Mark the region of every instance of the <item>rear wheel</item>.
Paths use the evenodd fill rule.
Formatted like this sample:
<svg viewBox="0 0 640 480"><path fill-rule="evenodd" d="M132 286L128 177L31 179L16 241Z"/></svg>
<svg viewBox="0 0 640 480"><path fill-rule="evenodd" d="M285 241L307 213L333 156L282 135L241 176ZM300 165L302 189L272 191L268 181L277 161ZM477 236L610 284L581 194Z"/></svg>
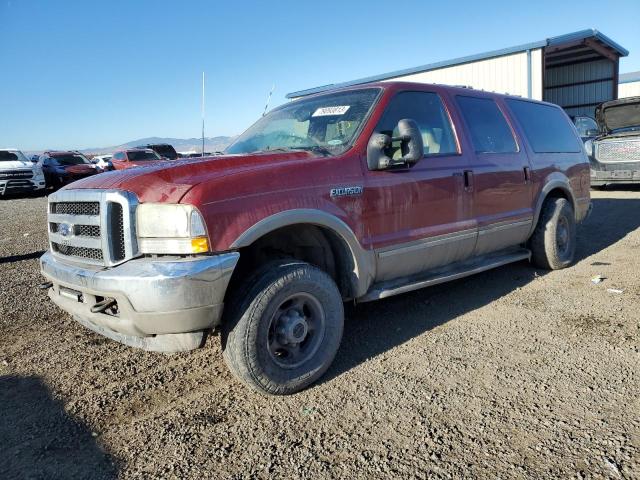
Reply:
<svg viewBox="0 0 640 480"><path fill-rule="evenodd" d="M323 271L306 263L294 260L273 262L259 270L239 292L237 300L230 305L230 315L224 320L222 335L224 358L232 373L242 381L260 392L277 395L294 393L303 389L320 378L332 362L338 349L342 335L344 314L341 296L333 280Z"/></svg>
<svg viewBox="0 0 640 480"><path fill-rule="evenodd" d="M537 267L554 270L565 268L573 262L576 245L576 228L574 211L569 201L563 198L547 198L543 204L538 223L530 241L530 248L532 252L532 261Z"/></svg>

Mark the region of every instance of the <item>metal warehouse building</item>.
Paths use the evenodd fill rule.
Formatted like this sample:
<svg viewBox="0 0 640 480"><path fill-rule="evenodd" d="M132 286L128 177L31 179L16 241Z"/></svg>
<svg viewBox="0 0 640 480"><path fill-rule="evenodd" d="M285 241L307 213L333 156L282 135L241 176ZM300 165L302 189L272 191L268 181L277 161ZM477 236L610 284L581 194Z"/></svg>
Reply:
<svg viewBox="0 0 640 480"><path fill-rule="evenodd" d="M593 116L594 108L601 102L618 98L619 58L628 55L628 51L597 30L589 29L518 46L387 73L342 83L329 85L290 93L286 98L295 98L339 87L382 81L407 81L469 86L474 88L548 101L562 106L570 115L585 114Z"/></svg>
<svg viewBox="0 0 640 480"><path fill-rule="evenodd" d="M624 74L620 74L619 78L618 93L618 98L623 98L636 96L640 96L640 71L637 71Z"/></svg>

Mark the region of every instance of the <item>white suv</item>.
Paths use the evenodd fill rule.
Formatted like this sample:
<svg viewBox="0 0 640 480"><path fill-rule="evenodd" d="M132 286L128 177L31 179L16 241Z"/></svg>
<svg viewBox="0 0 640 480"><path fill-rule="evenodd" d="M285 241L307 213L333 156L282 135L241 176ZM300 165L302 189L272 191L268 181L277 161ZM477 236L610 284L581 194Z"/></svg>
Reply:
<svg viewBox="0 0 640 480"><path fill-rule="evenodd" d="M16 149L0 149L0 196L10 193L28 192L45 189L46 185L44 175L40 164L31 162L22 152Z"/></svg>

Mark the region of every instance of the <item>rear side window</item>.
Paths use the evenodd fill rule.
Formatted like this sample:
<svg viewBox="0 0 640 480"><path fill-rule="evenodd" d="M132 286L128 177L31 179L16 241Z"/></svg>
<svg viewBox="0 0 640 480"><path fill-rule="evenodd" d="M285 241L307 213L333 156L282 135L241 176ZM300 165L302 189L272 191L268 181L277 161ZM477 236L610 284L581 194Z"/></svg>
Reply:
<svg viewBox="0 0 640 480"><path fill-rule="evenodd" d="M566 114L558 108L548 105L513 99L506 99L507 103L522 127L533 150L537 153L576 153L581 151L581 144Z"/></svg>
<svg viewBox="0 0 640 480"><path fill-rule="evenodd" d="M457 145L449 117L440 98L436 93L428 92L400 92L392 99L386 109L376 129L377 132L387 134L396 138L399 134L397 127L398 122L403 119L412 119L417 123L422 134L425 155L435 155L454 154L458 153ZM391 151L386 153L395 160L401 156L400 142L393 142Z"/></svg>
<svg viewBox="0 0 640 480"><path fill-rule="evenodd" d="M468 127L474 148L477 153L513 153L518 151L517 145L513 136L512 130L494 100L486 98L482 98L465 96L458 96L457 100L459 107Z"/></svg>

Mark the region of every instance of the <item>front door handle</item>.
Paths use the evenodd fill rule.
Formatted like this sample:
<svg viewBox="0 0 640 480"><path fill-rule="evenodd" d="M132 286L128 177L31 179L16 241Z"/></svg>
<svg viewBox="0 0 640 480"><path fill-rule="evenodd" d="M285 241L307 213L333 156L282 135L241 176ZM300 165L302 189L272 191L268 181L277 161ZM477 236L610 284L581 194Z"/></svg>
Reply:
<svg viewBox="0 0 640 480"><path fill-rule="evenodd" d="M531 172L530 167L526 166L528 167L524 167L524 175L525 183L530 183L531 181Z"/></svg>
<svg viewBox="0 0 640 480"><path fill-rule="evenodd" d="M465 191L470 192L474 191L473 190L473 171L469 170L465 170L463 174L464 180L464 187Z"/></svg>

